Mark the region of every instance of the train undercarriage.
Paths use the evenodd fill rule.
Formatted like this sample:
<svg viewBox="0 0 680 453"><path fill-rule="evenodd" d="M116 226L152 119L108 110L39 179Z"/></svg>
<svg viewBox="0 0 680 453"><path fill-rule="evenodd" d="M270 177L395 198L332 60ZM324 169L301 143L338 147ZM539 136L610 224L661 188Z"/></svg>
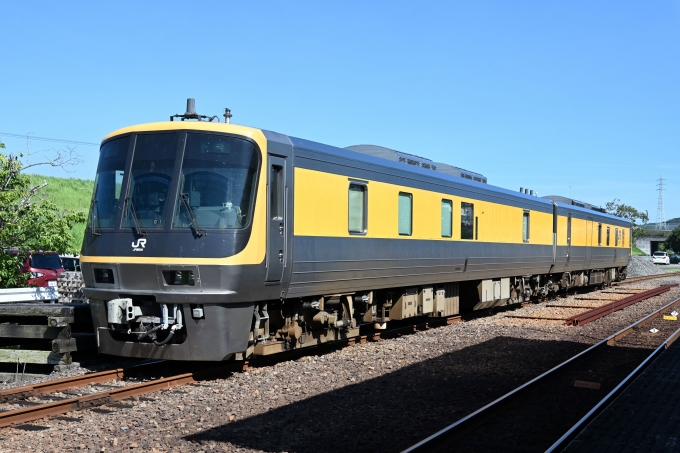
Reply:
<svg viewBox="0 0 680 453"><path fill-rule="evenodd" d="M521 303L527 301L552 297L576 287L603 286L625 279L627 269L623 267L597 270L472 281L329 295L295 300L285 300L259 303L255 308L253 326L250 334L248 351L244 355L267 355L284 351L357 336L360 326L368 326L374 329L385 329L389 321L397 321L415 317L446 317L472 311Z"/></svg>
<svg viewBox="0 0 680 453"><path fill-rule="evenodd" d="M575 287L604 286L626 278L626 267L606 269L436 284L325 295L313 297L264 301L238 308L218 304L211 306L157 303L153 297L134 297L116 299L92 304L93 312L106 316L107 329L113 341L129 345L134 349L134 345L147 347L179 346L192 336L199 335L203 356L212 358L211 352L205 350L205 335L212 335L218 330L230 330L225 335L242 339L242 352L220 355L221 360L263 356L358 336L362 332L385 329L390 322L419 317L447 317L469 312L554 297ZM236 322L227 327L228 320L234 317L235 309L241 310L243 322ZM182 360L188 359L180 356L172 356ZM252 317L242 310L250 310ZM220 310L221 315L216 315L215 310ZM219 343L216 336L215 350ZM152 353L148 350L140 355Z"/></svg>

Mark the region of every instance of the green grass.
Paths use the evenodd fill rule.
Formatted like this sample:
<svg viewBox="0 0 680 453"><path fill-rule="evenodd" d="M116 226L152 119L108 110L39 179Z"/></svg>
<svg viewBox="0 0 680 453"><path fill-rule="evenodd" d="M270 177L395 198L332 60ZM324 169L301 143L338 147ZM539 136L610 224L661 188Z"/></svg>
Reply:
<svg viewBox="0 0 680 453"><path fill-rule="evenodd" d="M44 196L61 210L65 210L69 209L78 212L82 212L87 215L95 181L72 178L63 178L38 175L30 175L32 183L37 185L47 181L47 186L40 190L38 193ZM74 238L71 245L75 250L80 251L85 229L85 223L79 223L74 225L71 229L71 233Z"/></svg>
<svg viewBox="0 0 680 453"><path fill-rule="evenodd" d="M680 273L680 269L671 269L669 270L664 270L665 273Z"/></svg>
<svg viewBox="0 0 680 453"><path fill-rule="evenodd" d="M632 249L632 255L635 256L647 256L647 254L635 246L633 246Z"/></svg>

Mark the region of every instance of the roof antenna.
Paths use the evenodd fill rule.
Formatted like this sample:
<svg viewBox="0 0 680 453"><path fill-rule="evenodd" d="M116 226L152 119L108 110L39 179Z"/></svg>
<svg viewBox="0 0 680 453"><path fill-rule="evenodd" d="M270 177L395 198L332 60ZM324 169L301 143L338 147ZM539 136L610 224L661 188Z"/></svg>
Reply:
<svg viewBox="0 0 680 453"><path fill-rule="evenodd" d="M230 109L226 108L224 109L224 113L223 115L225 119L225 123L230 124L230 120L232 116Z"/></svg>
<svg viewBox="0 0 680 453"><path fill-rule="evenodd" d="M195 99L193 98L188 98L187 100L187 104L186 113L183 115L186 117L197 117L197 115L195 109Z"/></svg>
<svg viewBox="0 0 680 453"><path fill-rule="evenodd" d="M174 118L181 118L181 122L187 119L195 119L199 121L206 119L211 122L215 119L219 120L218 116L209 117L205 115L200 115L196 113L195 108L195 98L188 98L186 112L183 114L176 114L170 117L170 121L174 121Z"/></svg>

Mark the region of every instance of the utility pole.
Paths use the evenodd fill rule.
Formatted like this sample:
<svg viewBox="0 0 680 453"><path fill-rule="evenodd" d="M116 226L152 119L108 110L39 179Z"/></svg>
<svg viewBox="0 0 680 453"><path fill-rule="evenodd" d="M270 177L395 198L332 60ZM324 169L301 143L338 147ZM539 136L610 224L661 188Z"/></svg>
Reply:
<svg viewBox="0 0 680 453"><path fill-rule="evenodd" d="M666 228L665 220L664 215L664 179L662 175L658 180L657 189L659 193L658 199L657 222L657 230L665 230Z"/></svg>

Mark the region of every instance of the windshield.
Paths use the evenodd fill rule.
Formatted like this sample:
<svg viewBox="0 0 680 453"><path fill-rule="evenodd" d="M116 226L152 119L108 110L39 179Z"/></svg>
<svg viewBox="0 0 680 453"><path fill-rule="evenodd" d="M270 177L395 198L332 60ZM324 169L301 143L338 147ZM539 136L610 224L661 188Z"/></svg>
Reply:
<svg viewBox="0 0 680 453"><path fill-rule="evenodd" d="M656 252L655 251L654 256L661 257L665 256L665 252Z"/></svg>
<svg viewBox="0 0 680 453"><path fill-rule="evenodd" d="M30 256L30 267L37 269L58 269L62 267L61 260L57 254L35 254Z"/></svg>
<svg viewBox="0 0 680 453"><path fill-rule="evenodd" d="M137 136L131 169L128 195L131 200L127 201L122 227L135 227L134 215L138 216L137 221L142 228L163 228L163 224L167 205L167 198L174 167L178 141L178 133L161 133L157 134L142 134Z"/></svg>
<svg viewBox="0 0 680 453"><path fill-rule="evenodd" d="M113 228L116 218L118 202L120 195L129 141L129 137L121 137L107 142L102 146L95 181L93 208L90 214L95 216L95 227L102 228ZM93 224L88 222L88 226Z"/></svg>
<svg viewBox="0 0 680 453"><path fill-rule="evenodd" d="M79 270L79 261L77 258L69 257L63 257L62 259L61 257L63 267L67 271L74 271Z"/></svg>
<svg viewBox="0 0 680 453"><path fill-rule="evenodd" d="M175 204L175 213L173 221L173 228L192 228L192 213L199 227L215 229L241 229L249 224L254 196L258 163L258 155L252 143L241 139L218 135L188 133L180 179L179 190ZM183 193L185 202L181 201ZM187 208L188 203L191 213Z"/></svg>

